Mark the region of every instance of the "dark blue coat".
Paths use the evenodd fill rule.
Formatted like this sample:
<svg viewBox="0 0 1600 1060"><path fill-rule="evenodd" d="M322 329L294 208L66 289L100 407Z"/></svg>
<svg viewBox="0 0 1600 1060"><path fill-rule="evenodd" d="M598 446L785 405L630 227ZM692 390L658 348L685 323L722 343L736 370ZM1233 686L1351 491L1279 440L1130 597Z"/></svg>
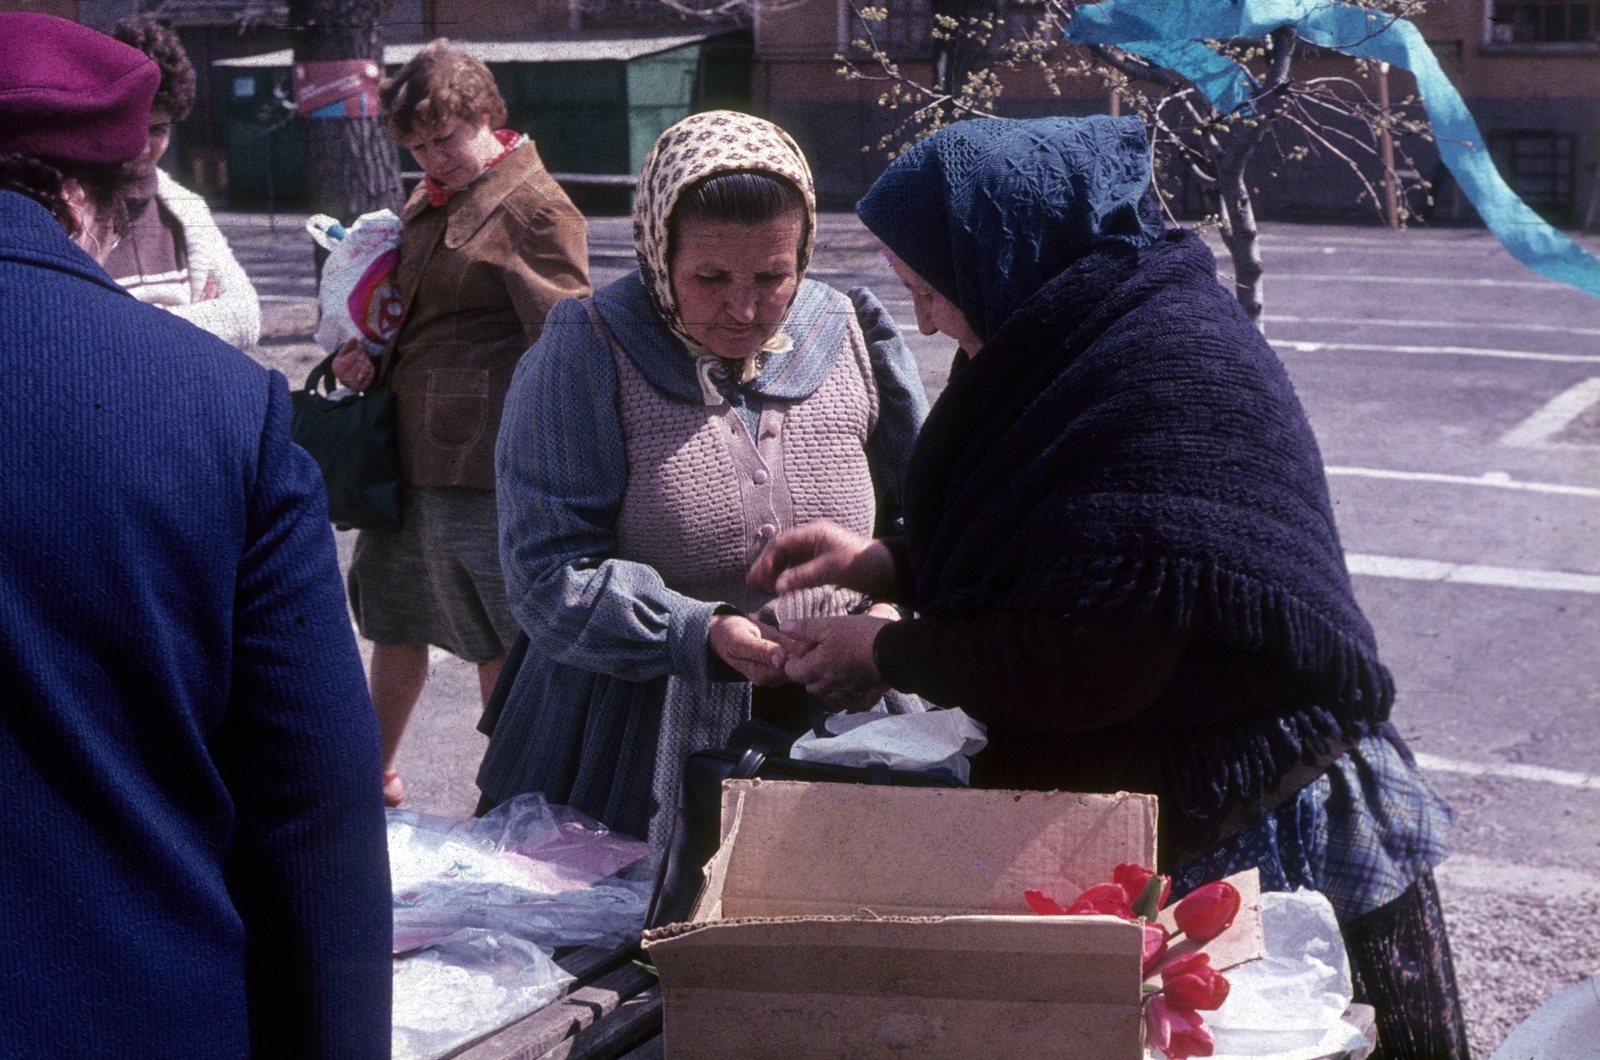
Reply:
<svg viewBox="0 0 1600 1060"><path fill-rule="evenodd" d="M290 402L284 378L181 319L129 297L30 199L0 191L0 892L0 1057L356 1058L389 1056L390 911L377 730L346 611L320 476L312 460L289 440Z"/></svg>

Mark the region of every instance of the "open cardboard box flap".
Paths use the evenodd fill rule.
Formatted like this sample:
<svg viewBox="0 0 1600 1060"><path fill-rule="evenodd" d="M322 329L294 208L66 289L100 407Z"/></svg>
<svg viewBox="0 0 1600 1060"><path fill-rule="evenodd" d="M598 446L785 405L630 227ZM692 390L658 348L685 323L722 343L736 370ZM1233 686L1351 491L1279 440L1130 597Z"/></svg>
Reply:
<svg viewBox="0 0 1600 1060"><path fill-rule="evenodd" d="M708 873L709 883L693 919L831 915L926 916L1001 914L1031 915L1022 895L1027 888L1074 896L1087 887L1107 880L1120 862L1155 863L1156 798L1148 795L1107 795L755 781L728 781L724 787L723 846Z"/></svg>

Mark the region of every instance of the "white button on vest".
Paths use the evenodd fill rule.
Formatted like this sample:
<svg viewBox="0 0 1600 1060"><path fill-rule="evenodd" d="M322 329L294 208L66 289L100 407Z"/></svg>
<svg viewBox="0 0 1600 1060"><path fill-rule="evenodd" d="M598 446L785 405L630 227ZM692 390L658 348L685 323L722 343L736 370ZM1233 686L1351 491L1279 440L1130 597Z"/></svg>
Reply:
<svg viewBox="0 0 1600 1060"><path fill-rule="evenodd" d="M759 469L754 472L752 477L755 484L760 485L764 485L769 479L768 473L764 470Z"/></svg>

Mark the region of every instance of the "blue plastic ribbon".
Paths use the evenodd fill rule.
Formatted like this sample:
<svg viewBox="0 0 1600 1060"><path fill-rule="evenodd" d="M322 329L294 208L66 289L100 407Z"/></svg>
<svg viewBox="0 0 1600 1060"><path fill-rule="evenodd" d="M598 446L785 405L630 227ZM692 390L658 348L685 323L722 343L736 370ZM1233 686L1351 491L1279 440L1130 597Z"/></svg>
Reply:
<svg viewBox="0 0 1600 1060"><path fill-rule="evenodd" d="M1544 221L1511 190L1497 170L1473 118L1418 29L1409 21L1360 7L1323 0L1106 0L1078 8L1064 32L1069 43L1112 45L1189 79L1221 113L1248 112L1258 84L1247 70L1200 42L1206 40L1265 37L1278 28L1292 25L1300 37L1316 45L1408 70L1414 75L1442 159L1491 232L1516 259L1541 274L1600 299L1600 262Z"/></svg>

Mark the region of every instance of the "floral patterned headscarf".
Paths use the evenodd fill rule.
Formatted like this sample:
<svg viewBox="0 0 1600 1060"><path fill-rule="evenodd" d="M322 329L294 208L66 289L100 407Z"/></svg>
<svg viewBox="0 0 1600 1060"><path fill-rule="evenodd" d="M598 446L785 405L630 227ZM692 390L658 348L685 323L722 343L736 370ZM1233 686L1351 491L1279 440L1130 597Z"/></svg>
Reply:
<svg viewBox="0 0 1600 1060"><path fill-rule="evenodd" d="M787 179L801 190L806 214L798 265L802 278L814 245L816 205L811 172L799 147L790 136L768 121L733 111L710 111L690 116L669 128L658 139L642 166L633 207L634 238L643 283L661 320L701 362L711 355L685 332L668 269L669 220L680 195L695 182L717 173L738 171L770 173ZM746 365L746 373L754 373L756 366L754 357ZM781 326L769 344L783 341ZM702 378L708 366L702 365Z"/></svg>

